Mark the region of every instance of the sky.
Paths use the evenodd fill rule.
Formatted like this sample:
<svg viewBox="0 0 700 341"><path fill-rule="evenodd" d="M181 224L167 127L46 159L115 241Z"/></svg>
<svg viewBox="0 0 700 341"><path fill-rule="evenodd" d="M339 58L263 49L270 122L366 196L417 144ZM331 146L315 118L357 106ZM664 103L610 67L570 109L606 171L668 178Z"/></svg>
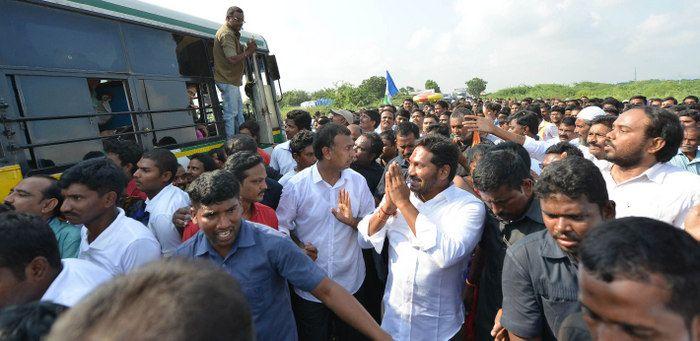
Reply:
<svg viewBox="0 0 700 341"><path fill-rule="evenodd" d="M398 87L410 86L422 90L427 79L434 79L444 92L465 87L464 82L476 76L488 81L487 92L511 86L549 83L570 84L583 81L614 83L634 80L636 70L636 79L700 79L700 27L696 18L700 10L700 1L694 0L576 0L539 1L531 0L404 0L355 0L351 1L305 0L284 1L240 0L235 2L219 0L141 0L223 24L227 7L236 4L246 12L244 30L260 34L266 38L271 52L277 56L283 90L299 89L312 91L346 82L356 85L370 76L384 76L387 69Z"/></svg>

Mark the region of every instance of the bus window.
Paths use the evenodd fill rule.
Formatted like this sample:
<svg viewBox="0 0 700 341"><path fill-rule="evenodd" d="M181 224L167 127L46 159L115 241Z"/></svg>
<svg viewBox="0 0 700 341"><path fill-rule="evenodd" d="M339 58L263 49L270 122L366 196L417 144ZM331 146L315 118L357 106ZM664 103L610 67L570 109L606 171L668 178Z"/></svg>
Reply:
<svg viewBox="0 0 700 341"><path fill-rule="evenodd" d="M152 111L164 110L169 112L151 114L151 120L154 133L153 140L155 144L161 144L157 141L161 141L164 137L169 137L173 139L178 143L184 143L196 141L196 134L191 114L187 109L189 104L187 93L187 88L185 82L176 80L157 80L147 79L142 82L144 87L148 109ZM182 111L169 111L174 109L182 109Z"/></svg>
<svg viewBox="0 0 700 341"><path fill-rule="evenodd" d="M134 73L146 74L179 76L179 67L176 53L177 45L171 33L164 31L147 27L129 24L122 24L131 68Z"/></svg>
<svg viewBox="0 0 700 341"><path fill-rule="evenodd" d="M0 60L6 65L47 68L118 72L127 72L125 54L118 24L114 21L29 3L17 1L0 1L0 11L5 19L0 21L0 52Z"/></svg>
<svg viewBox="0 0 700 341"><path fill-rule="evenodd" d="M218 135L220 134L217 128L215 115L212 107L211 98L206 83L199 84L195 83L187 83L187 92L189 100L189 105L190 111L193 121L196 125L196 129L197 139L199 140Z"/></svg>
<svg viewBox="0 0 700 341"><path fill-rule="evenodd" d="M67 143L57 143L65 140L84 138L99 138L98 124L93 117L63 118L64 116L95 113L91 99L89 87L85 78L75 77L21 76L14 76L16 96L20 109L20 117L35 118L55 115L56 119L38 120L31 120L26 122L24 131L25 139L30 145L29 149L31 156L30 164L39 168L63 165L80 161L87 152L98 150L102 150L102 142L97 139L86 141ZM53 144L49 145L33 146L38 144Z"/></svg>
<svg viewBox="0 0 700 341"><path fill-rule="evenodd" d="M113 112L121 112L132 111L125 80L87 78L87 82L90 93L91 102L95 113L100 114L96 118L101 136L107 136L122 132L133 131L131 116L127 114L113 115L106 115Z"/></svg>
<svg viewBox="0 0 700 341"><path fill-rule="evenodd" d="M179 66L179 73L184 76L207 77L211 77L210 65L214 62L210 61L206 51L207 45L203 39L184 35L173 34L173 38L177 44L177 58Z"/></svg>

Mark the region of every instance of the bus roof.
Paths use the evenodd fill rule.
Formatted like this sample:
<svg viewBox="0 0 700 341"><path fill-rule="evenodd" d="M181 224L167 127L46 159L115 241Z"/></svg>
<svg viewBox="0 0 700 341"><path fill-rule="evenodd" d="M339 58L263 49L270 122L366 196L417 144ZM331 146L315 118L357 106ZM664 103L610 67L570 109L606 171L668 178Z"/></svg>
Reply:
<svg viewBox="0 0 700 341"><path fill-rule="evenodd" d="M193 16L158 6L135 0L41 0L40 2L53 4L61 6L99 14L105 16L116 18L182 32L198 36L213 38L221 24L198 17ZM241 37L244 42L250 39L255 39L259 51L269 51L265 39L260 35L241 30Z"/></svg>

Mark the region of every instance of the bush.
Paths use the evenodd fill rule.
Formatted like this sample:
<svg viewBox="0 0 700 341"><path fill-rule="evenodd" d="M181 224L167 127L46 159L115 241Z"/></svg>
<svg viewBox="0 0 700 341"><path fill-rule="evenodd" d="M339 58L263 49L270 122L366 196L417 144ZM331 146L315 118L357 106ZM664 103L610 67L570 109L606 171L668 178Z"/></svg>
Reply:
<svg viewBox="0 0 700 341"><path fill-rule="evenodd" d="M502 89L486 95L487 98L508 98L521 99L526 97L539 98L578 98L585 96L592 98L598 98L613 97L619 100L626 100L635 95L643 95L650 98L655 97L661 98L673 96L679 100L690 94L696 95L700 94L700 80L645 80L643 81L629 82L613 84L588 82L576 83L572 85L546 84L540 84L532 86L524 85Z"/></svg>

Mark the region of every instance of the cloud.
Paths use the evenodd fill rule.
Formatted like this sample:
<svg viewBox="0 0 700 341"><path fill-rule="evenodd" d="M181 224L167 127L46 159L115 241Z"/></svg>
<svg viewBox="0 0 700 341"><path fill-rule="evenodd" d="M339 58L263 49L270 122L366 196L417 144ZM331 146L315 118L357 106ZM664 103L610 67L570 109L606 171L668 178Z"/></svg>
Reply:
<svg viewBox="0 0 700 341"><path fill-rule="evenodd" d="M382 75L387 68L399 87L407 86L422 87L426 79L434 79L444 91L464 87L464 81L478 76L488 81L488 91L520 84L553 83L570 83L582 81L620 82L630 80L636 66L639 78L700 78L696 57L700 54L700 29L693 15L700 11L700 2L695 0L676 0L671 3L648 0L538 0L448 0L429 2L415 0L393 3L358 0L351 2L312 0L262 2L254 0L239 0L239 5L246 10L246 29L266 36L272 52L276 54L285 89L299 88L312 91L342 80L356 84L373 75ZM227 5L219 0L200 0L195 3L163 0L145 0L218 22Z"/></svg>
<svg viewBox="0 0 700 341"><path fill-rule="evenodd" d="M433 33L431 30L424 27L421 28L413 32L408 41L406 45L407 49L414 49L419 47L423 44L430 38Z"/></svg>
<svg viewBox="0 0 700 341"><path fill-rule="evenodd" d="M635 65L649 73L644 75L654 78L676 77L680 70L689 69L694 63L691 57L681 57L680 50L684 48L700 53L700 29L692 23L692 13L697 13L697 9L689 11L692 7L700 7L688 2L674 6L664 6L660 12L648 3L634 3L624 0L598 0L587 2L569 0L556 2L527 0L492 0L476 4L469 0L457 0L453 6L458 20L451 32L452 48L446 51L434 50L433 59L449 64L454 72L449 72L436 79L443 88L461 87L465 80L479 76L489 81L489 90L521 84L550 83L570 83L582 81L618 82L631 79ZM677 64L671 65L668 56L673 53Z"/></svg>

